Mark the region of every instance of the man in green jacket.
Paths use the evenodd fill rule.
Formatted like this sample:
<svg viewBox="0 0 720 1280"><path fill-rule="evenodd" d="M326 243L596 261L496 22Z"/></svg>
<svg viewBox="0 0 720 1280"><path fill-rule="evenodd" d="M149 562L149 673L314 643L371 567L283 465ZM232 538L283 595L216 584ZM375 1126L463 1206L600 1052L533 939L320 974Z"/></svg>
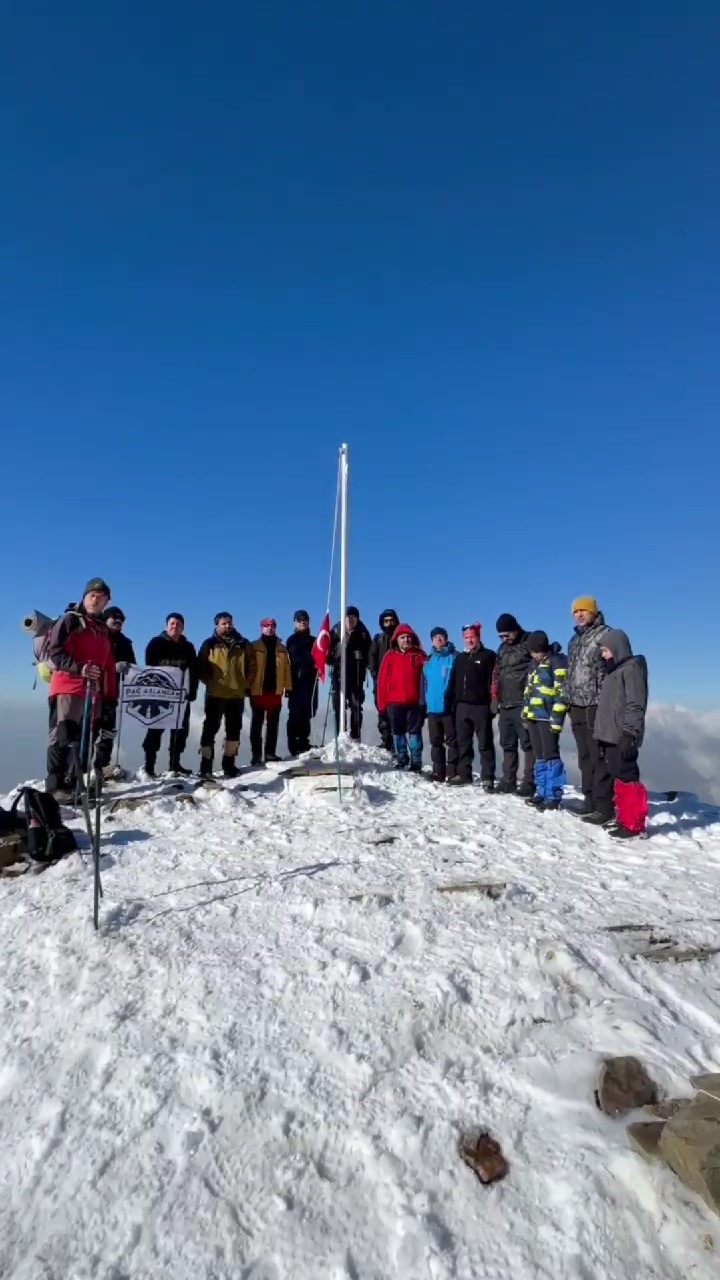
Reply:
<svg viewBox="0 0 720 1280"><path fill-rule="evenodd" d="M198 657L200 680L206 685L205 714L201 737L201 777L212 776L215 737L225 719L225 740L222 759L224 777L233 778L239 774L235 761L238 752L245 697L248 690L249 675L248 664L248 642L235 630L231 613L221 612L214 617L215 631L201 646Z"/></svg>

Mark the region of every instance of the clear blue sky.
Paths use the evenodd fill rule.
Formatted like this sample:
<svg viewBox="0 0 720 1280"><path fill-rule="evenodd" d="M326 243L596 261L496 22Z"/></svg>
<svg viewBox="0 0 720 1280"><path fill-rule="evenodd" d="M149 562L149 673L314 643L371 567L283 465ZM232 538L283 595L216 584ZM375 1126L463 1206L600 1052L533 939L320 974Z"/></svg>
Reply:
<svg viewBox="0 0 720 1280"><path fill-rule="evenodd" d="M294 608L324 611L338 444L347 438L352 450L351 598L374 627L380 609L392 605L421 630L481 617L491 643L500 610L567 641L572 596L592 592L649 658L654 697L718 704L703 654L718 631L719 309L720 8L709 3L489 5L476 0L305 0L144 4L5 0L0 45L2 196L0 203L0 419L3 430L1 692L15 694L31 684L30 653L17 622L27 605L55 613L97 572L107 577L140 648L173 608L186 613L189 638L201 642L218 607L230 608L246 635L271 611L289 631Z"/></svg>

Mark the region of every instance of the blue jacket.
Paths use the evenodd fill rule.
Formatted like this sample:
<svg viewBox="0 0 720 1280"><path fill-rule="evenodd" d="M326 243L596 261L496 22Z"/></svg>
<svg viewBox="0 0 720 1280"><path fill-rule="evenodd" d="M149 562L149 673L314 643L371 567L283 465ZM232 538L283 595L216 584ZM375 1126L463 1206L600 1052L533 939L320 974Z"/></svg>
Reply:
<svg viewBox="0 0 720 1280"><path fill-rule="evenodd" d="M427 714L432 715L440 715L449 714L452 708L448 704L447 695L456 655L454 644L448 643L439 651L433 650L423 669L424 681L424 692Z"/></svg>
<svg viewBox="0 0 720 1280"><path fill-rule="evenodd" d="M549 653L539 661L533 661L528 673L525 689L522 716L527 720L537 722L549 722L553 730L559 733L562 729L567 709L564 692L565 679L567 675L567 659L559 650L559 645L553 645Z"/></svg>

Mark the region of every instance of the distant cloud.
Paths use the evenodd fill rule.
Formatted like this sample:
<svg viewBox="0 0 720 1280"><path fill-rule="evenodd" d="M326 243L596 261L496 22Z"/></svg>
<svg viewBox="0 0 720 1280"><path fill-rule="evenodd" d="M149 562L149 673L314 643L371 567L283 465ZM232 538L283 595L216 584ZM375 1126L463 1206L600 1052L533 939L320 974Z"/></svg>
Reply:
<svg viewBox="0 0 720 1280"><path fill-rule="evenodd" d="M696 711L673 705L654 703L649 708L646 738L641 754L642 777L651 790L678 790L694 792L703 800L720 804L720 710ZM3 703L0 731L0 794L9 790L20 781L44 777L47 722L46 702L41 694L31 700ZM127 768L136 769L142 762L142 727L126 718L122 736L122 761ZM197 763L202 714L201 705L195 705L192 712L190 738L184 760L189 766ZM562 748L571 781L577 781L576 757L572 737L567 728L563 735ZM364 733L365 741L377 742L376 717L371 700L367 708ZM246 710L243 726L241 762L247 763L249 718ZM325 700L315 723L321 734ZM286 749L283 724L279 743L281 755ZM166 766L167 741L165 737L160 766ZM218 768L221 739L219 734L215 762ZM332 720L330 716L327 732L332 733Z"/></svg>

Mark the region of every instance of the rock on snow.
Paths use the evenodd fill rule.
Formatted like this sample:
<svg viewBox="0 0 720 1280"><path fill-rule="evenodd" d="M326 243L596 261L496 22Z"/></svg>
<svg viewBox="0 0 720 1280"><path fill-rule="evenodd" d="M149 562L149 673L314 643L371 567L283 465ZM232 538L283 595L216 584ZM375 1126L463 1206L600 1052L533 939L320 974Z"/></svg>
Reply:
<svg viewBox="0 0 720 1280"><path fill-rule="evenodd" d="M720 1071L720 961L652 964L637 955L644 920L682 946L719 942L720 826L717 812L686 799L653 803L650 842L621 845L567 813L539 815L514 798L435 788L421 779L390 773L381 752L361 747L348 755L363 777L341 806L292 796L276 770L244 774L238 787L196 791L196 806L177 806L170 796L116 815L105 827L101 932L92 933L90 872L75 855L42 875L0 882L0 1273L16 1280L200 1280L582 1280L642 1276L644 1280L716 1280L719 1259L703 1242L714 1220L665 1168L646 1165L628 1144L624 1124L597 1111L594 1096L600 1063L610 1055L637 1055L664 1093L684 1096L690 1076ZM484 1189L458 1154L461 1134L491 1131L510 1166L506 1179ZM474 883L500 885L501 893L436 892L440 886Z"/></svg>

